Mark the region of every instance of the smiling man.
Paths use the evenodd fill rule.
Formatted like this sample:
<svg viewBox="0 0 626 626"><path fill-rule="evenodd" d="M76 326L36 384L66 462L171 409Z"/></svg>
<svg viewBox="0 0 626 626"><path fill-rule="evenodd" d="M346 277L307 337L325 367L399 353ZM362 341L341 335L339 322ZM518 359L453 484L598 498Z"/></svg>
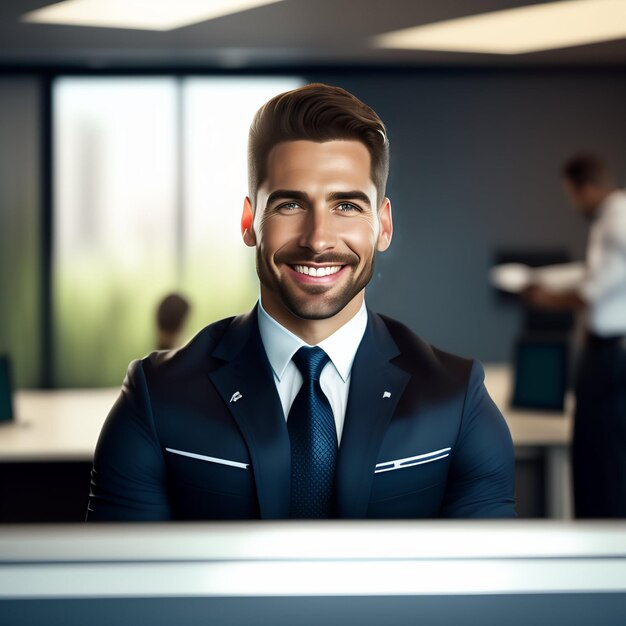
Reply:
<svg viewBox="0 0 626 626"><path fill-rule="evenodd" d="M179 351L154 353L131 363L121 393L105 423L96 450L87 520L350 518L514 517L514 456L508 427L484 387L481 363L444 352L426 343L401 323L370 311L365 304L365 288L372 276L376 254L389 248L393 231L391 205L385 194L389 155L386 127L373 110L345 90L321 84L312 84L274 97L257 112L249 132L249 194L245 199L241 224L244 243L255 247L261 299L251 312L209 325Z"/></svg>

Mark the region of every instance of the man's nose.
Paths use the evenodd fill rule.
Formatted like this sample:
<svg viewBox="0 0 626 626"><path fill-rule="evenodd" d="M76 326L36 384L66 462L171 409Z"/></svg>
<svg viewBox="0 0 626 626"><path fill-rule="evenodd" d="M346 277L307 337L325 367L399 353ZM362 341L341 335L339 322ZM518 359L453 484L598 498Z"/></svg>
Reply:
<svg viewBox="0 0 626 626"><path fill-rule="evenodd" d="M326 208L316 207L310 210L305 221L301 239L300 246L308 248L317 254L334 247L336 243L336 234L333 225L333 217Z"/></svg>

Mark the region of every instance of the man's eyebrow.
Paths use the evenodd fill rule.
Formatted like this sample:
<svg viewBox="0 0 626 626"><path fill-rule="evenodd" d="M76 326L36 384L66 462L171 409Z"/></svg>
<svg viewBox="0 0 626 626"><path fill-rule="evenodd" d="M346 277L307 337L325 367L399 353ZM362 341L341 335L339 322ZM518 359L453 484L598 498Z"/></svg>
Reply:
<svg viewBox="0 0 626 626"><path fill-rule="evenodd" d="M268 206L278 199L285 199L298 200L306 202L309 202L309 196L305 192L294 190L280 189L274 191L269 194L267 201L266 206Z"/></svg>
<svg viewBox="0 0 626 626"><path fill-rule="evenodd" d="M279 189L270 193L267 200L266 206L268 206L277 200L283 199L296 200L309 203L310 199L307 193L297 190ZM364 192L357 190L342 192L332 192L326 195L326 201L330 202L341 200L358 200L366 204L371 207L371 202L369 198Z"/></svg>
<svg viewBox="0 0 626 626"><path fill-rule="evenodd" d="M333 192L327 195L326 198L327 201L348 200L359 200L371 207L371 202L368 196L364 192L357 190L351 190L353 191L341 192Z"/></svg>

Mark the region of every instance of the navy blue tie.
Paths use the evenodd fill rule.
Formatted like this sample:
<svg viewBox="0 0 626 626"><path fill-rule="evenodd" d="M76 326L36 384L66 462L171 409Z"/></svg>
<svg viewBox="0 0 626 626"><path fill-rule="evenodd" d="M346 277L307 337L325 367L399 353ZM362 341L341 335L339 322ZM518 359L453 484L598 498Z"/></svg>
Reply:
<svg viewBox="0 0 626 626"><path fill-rule="evenodd" d="M331 406L320 385L319 379L323 368L329 360L328 355L319 347L301 347L292 358L303 376L303 384L292 404L288 417L287 424L291 445L291 505L290 518L328 518L334 516L334 492L335 470L338 453L338 446L335 422Z"/></svg>

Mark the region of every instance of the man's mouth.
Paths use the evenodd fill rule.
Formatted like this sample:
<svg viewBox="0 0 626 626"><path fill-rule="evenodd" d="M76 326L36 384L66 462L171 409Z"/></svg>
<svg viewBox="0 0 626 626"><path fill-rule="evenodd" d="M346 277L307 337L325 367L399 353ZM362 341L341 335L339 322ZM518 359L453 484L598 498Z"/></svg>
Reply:
<svg viewBox="0 0 626 626"><path fill-rule="evenodd" d="M340 265L330 266L317 267L306 265L292 265L291 267L298 273L310 276L316 277L320 277L335 274L341 270L345 266Z"/></svg>
<svg viewBox="0 0 626 626"><path fill-rule="evenodd" d="M287 264L288 271L295 280L302 284L318 285L327 284L332 284L344 274L349 265L317 265L295 264Z"/></svg>

